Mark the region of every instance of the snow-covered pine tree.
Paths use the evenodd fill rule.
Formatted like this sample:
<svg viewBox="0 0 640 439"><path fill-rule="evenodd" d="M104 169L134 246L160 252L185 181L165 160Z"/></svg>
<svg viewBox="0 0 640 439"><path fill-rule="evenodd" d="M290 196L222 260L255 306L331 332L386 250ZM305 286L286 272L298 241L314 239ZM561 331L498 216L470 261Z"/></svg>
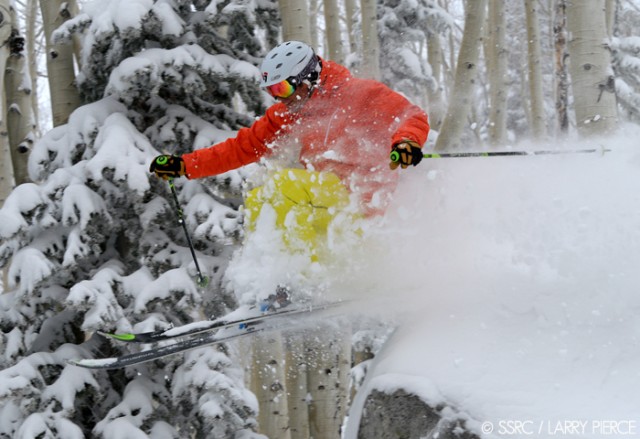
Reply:
<svg viewBox="0 0 640 439"><path fill-rule="evenodd" d="M427 109L426 95L428 90L435 90L438 85L432 74L431 68L426 60L427 48L431 34L444 34L453 26L454 18L434 0L421 0L413 2L402 2L385 0L378 7L378 26L380 42L380 60L381 80Z"/></svg>
<svg viewBox="0 0 640 439"><path fill-rule="evenodd" d="M57 42L69 41L72 35L83 35L83 60L78 85L86 104L72 114L68 123L51 130L36 144L30 158L31 183L16 187L0 211L0 268L10 260L8 291L0 296L0 365L0 438L111 438L258 437L252 432L257 408L254 396L244 388L241 372L227 346L206 349L121 371L96 373L65 364L69 358L120 354L124 349L91 335L96 329L145 331L221 313L233 305L233 298L219 293L217 287L235 238L241 233L238 202L242 177L238 172L200 181L175 181L203 271L212 277L209 290L198 289L194 282L194 266L165 183L148 174L149 161L160 152L181 153L222 140L264 110L256 66L265 50L257 36L263 32L274 40L273 27L257 33L256 28L269 21L263 17L277 14L276 3L236 1L104 0L86 4L83 11L57 31Z"/></svg>

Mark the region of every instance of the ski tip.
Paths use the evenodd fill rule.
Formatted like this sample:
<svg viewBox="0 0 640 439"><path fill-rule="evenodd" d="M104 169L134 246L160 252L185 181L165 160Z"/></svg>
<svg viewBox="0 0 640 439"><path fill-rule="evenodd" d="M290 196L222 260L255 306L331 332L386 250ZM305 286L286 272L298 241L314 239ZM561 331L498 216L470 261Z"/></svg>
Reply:
<svg viewBox="0 0 640 439"><path fill-rule="evenodd" d="M97 331L98 333L99 334L105 337L110 338L121 341L132 341L136 338L135 334L127 333L120 334L116 334L99 331Z"/></svg>
<svg viewBox="0 0 640 439"><path fill-rule="evenodd" d="M67 360L67 364L75 366L80 367L91 369L107 369L115 363L117 362L117 358L106 358L104 359L71 359Z"/></svg>

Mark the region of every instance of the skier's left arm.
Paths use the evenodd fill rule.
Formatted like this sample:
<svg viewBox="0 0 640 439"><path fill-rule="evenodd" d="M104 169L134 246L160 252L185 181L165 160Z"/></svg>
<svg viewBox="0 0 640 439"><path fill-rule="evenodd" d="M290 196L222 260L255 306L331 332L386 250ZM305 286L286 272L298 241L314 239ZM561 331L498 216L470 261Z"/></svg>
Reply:
<svg viewBox="0 0 640 439"><path fill-rule="evenodd" d="M400 143L409 141L421 147L425 144L427 139L430 128L427 114L419 107L410 103L405 100L408 105L405 108L404 114L401 117L402 122L392 137L392 145L396 145Z"/></svg>
<svg viewBox="0 0 640 439"><path fill-rule="evenodd" d="M384 104L385 108L393 109L393 115L400 123L391 138L391 150L398 153L398 161L390 163L391 169L396 169L399 165L405 168L410 165L416 165L423 159L422 147L426 142L430 128L427 114L419 107L411 103L401 95L389 89L385 85L386 93L381 93L384 99Z"/></svg>

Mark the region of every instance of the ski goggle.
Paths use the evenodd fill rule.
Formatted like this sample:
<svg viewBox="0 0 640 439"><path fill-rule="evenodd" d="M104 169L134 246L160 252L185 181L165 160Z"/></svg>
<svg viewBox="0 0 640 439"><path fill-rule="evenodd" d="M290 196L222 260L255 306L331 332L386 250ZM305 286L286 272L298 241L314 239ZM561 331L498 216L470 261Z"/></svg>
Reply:
<svg viewBox="0 0 640 439"><path fill-rule="evenodd" d="M284 80L280 82L266 87L266 89L270 95L276 98L281 98L285 99L289 97L295 93L296 87L287 80Z"/></svg>

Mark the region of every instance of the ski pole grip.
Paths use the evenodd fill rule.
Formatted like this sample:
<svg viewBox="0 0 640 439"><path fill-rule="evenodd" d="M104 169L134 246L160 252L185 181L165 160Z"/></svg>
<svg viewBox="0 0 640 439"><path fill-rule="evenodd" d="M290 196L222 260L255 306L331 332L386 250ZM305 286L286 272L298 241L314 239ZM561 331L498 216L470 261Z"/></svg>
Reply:
<svg viewBox="0 0 640 439"><path fill-rule="evenodd" d="M397 150L393 150L390 154L390 158L391 162L396 163L400 160L400 155Z"/></svg>
<svg viewBox="0 0 640 439"><path fill-rule="evenodd" d="M168 163L169 159L169 157L165 155L161 155L163 156L158 156L156 159L156 164L162 166Z"/></svg>

